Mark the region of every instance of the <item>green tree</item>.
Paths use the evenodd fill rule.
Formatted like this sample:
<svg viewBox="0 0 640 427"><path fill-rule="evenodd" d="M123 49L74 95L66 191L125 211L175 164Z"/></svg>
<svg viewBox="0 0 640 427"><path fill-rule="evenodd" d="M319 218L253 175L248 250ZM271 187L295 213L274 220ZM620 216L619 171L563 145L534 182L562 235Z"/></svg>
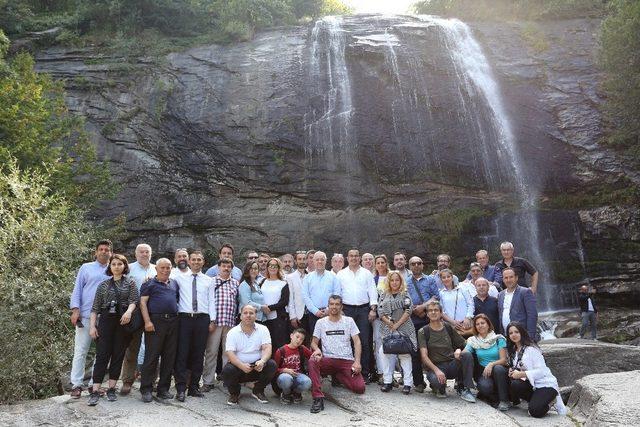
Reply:
<svg viewBox="0 0 640 427"><path fill-rule="evenodd" d="M640 2L636 0L613 0L611 4L611 13L603 23L601 37L600 62L607 74L605 84L607 95L607 112L613 127L609 142L614 145L629 149L634 155L640 153Z"/></svg>
<svg viewBox="0 0 640 427"><path fill-rule="evenodd" d="M0 66L4 65L4 72L0 74L0 170L14 158L21 170L38 170L51 175L51 187L75 203L84 206L90 206L93 202L106 198L114 194L107 165L97 161L95 149L83 127L83 120L69 112L65 103L62 84L51 80L47 75L36 73L33 68L33 59L27 54L22 53L6 62L0 57ZM4 36L0 30L0 53L2 53Z"/></svg>
<svg viewBox="0 0 640 427"><path fill-rule="evenodd" d="M40 171L20 172L16 161L11 161L0 173L0 355L0 403L51 396L62 390L61 377L69 368L72 351L73 332L68 319L68 303L78 266L89 257L91 246L95 238L92 229L82 217L83 211L76 209L73 203L54 193L49 174Z"/></svg>

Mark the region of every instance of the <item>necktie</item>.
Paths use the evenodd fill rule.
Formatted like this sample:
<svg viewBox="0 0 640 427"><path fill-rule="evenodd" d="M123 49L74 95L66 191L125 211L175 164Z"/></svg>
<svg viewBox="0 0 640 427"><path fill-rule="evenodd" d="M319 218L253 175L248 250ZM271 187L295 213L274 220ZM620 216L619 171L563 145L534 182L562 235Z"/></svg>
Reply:
<svg viewBox="0 0 640 427"><path fill-rule="evenodd" d="M193 274L192 289L192 309L193 313L197 313L198 308L197 299L197 290L196 279L197 275Z"/></svg>

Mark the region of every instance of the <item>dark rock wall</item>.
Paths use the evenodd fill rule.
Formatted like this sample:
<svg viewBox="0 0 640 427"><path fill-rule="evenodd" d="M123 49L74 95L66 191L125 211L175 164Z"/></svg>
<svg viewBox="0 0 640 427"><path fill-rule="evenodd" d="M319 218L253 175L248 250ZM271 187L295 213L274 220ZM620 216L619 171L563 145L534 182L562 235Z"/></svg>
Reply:
<svg viewBox="0 0 640 427"><path fill-rule="evenodd" d="M516 235L519 213L512 168L495 144L495 127L489 126L487 105L471 90L464 89L442 29L426 26L415 17L385 18L368 16L347 18L340 28L352 97L336 101L347 113L330 118L334 135L330 146L325 132L314 138L309 128L329 109L323 91L329 84L325 68L313 75L313 53L320 56L330 41L314 39L313 26L264 32L251 42L227 46L203 46L153 61L143 58L133 63L87 50L50 49L37 55L37 69L66 80L69 108L85 116L101 156L109 159L123 190L116 200L104 201L96 215L107 218L125 213L129 236L123 243L129 251L142 240L151 243L158 253L169 253L178 246L217 248L221 242L231 241L239 251L256 248L276 253L311 247L343 252L350 246L390 255L398 249L428 257L429 265L437 253L449 250L456 258L455 269L462 273L478 248L487 247L496 258L498 242L513 239L519 254L528 257L530 242ZM545 199L601 181L613 185L623 177L637 181L637 177L612 153L597 144L601 134L599 78L594 62L598 20L541 22L533 30L523 23L495 24L469 24L492 68L509 118L528 185ZM542 252L553 283L574 283L598 272L603 289L616 288L622 275L629 289L637 289L637 245L633 220L616 221L603 212L562 209L537 212ZM600 246L605 240L613 252L603 256ZM623 261L608 260L616 251L623 251ZM635 207L626 210L625 218L638 218ZM543 35L542 45L531 38L530 33ZM345 122L348 134L339 134Z"/></svg>

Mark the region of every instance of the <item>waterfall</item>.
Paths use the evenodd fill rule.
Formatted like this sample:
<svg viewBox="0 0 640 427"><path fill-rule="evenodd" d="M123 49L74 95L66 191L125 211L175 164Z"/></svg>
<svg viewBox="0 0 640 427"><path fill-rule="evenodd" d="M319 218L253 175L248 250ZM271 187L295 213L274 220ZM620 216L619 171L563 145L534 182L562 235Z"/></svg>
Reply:
<svg viewBox="0 0 640 427"><path fill-rule="evenodd" d="M491 112L491 120L496 133L498 148L493 154L489 152L490 145L487 140L482 153L486 157L497 154L501 165L508 165L512 181L515 186L521 211L520 215L513 215L518 224L511 229L513 230L524 228L525 238L529 245L525 250L529 253L530 261L538 268L540 288L537 297L543 296L545 308L552 308L553 293L542 289L544 285L549 285L550 274L545 265L540 244L540 235L536 207L538 195L536 189L527 184L527 178L511 127L510 121L505 109L499 87L484 53L467 25L456 19L443 19L431 16L419 16L423 22L441 28L444 32L449 51L455 65L457 76L468 93L483 97ZM490 169L485 166L485 172L489 182L495 190L505 183L498 182ZM501 236L501 239L512 239L512 236ZM490 164L485 160L484 165Z"/></svg>
<svg viewBox="0 0 640 427"><path fill-rule="evenodd" d="M351 83L345 57L345 35L342 29L342 17L328 16L316 22L311 35L312 40L309 65L310 71L310 82L315 85L314 90L315 95L320 97L320 108L314 108L304 116L307 141L305 148L305 156L312 159L317 156L326 161L331 168L341 164L347 174L354 172L357 154L351 127L351 121L353 110L351 88Z"/></svg>

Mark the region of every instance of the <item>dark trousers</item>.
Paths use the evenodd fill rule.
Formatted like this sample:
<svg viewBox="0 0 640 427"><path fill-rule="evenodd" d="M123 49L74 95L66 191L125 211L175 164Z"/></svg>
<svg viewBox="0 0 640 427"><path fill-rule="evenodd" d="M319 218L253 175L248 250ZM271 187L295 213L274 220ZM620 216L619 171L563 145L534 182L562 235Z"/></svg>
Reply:
<svg viewBox="0 0 640 427"><path fill-rule="evenodd" d="M191 372L190 383L190 390L198 390L203 370L203 364L208 335L208 329L210 321L209 315L204 314L195 317L179 316L178 341L174 377L175 375L176 389L179 393L186 390L189 371Z"/></svg>
<svg viewBox="0 0 640 427"><path fill-rule="evenodd" d="M509 387L508 368L501 365L495 365L492 370L492 373L490 377L484 377L482 373L484 369L481 365L477 365L475 377L479 392L483 396L493 402L497 401L504 402L509 402Z"/></svg>
<svg viewBox="0 0 640 427"><path fill-rule="evenodd" d="M151 314L150 316L155 328L155 332L145 332L144 336L145 342L145 356L141 374L141 385L140 389L141 393L151 392L158 365L158 360L160 357L160 373L157 388L158 392L168 391L170 387L171 379L175 362L178 338L178 320L177 316L166 318L162 315L158 314Z"/></svg>
<svg viewBox="0 0 640 427"><path fill-rule="evenodd" d="M596 312L590 311L592 312L582 312L581 314L582 318L582 322L580 332L580 338L584 338L585 333L588 327L590 327L591 334L591 338L595 340L597 335L596 316Z"/></svg>
<svg viewBox="0 0 640 427"><path fill-rule="evenodd" d="M528 401L528 410L530 415L536 418L540 418L547 414L549 410L549 404L555 400L558 393L554 388L548 387L536 388L535 391L528 380L512 379L510 382L510 388L511 398L514 403L519 401L519 399Z"/></svg>
<svg viewBox="0 0 640 427"><path fill-rule="evenodd" d="M253 389L253 393L260 392L264 392L265 387L271 382L275 375L277 368L275 361L273 359L269 359L260 373L254 370L248 373L247 374L230 362L225 365L222 371L223 382L224 386L228 389L230 394L235 395L240 394L241 383L250 382L255 382Z"/></svg>
<svg viewBox="0 0 640 427"><path fill-rule="evenodd" d="M370 309L368 304L362 306L344 305L343 308L344 316L352 317L360 332L359 336L360 336L362 355L361 355L362 377L367 378L369 374L369 368L371 359L373 358L372 338L372 329L371 324L368 319L368 316Z"/></svg>
<svg viewBox="0 0 640 427"><path fill-rule="evenodd" d="M273 353L279 348L289 342L289 336L288 319L285 317L278 317L272 320L267 320L263 323L268 329L271 336L272 345Z"/></svg>
<svg viewBox="0 0 640 427"><path fill-rule="evenodd" d="M306 314L307 318L307 326L306 326L310 336L312 337L314 332L316 323L320 319L314 314L309 312Z"/></svg>
<svg viewBox="0 0 640 427"><path fill-rule="evenodd" d="M423 366L419 348L418 351L411 354L412 360L412 368L413 380L414 386L422 385L426 385L424 378L423 370ZM412 318L416 333L416 341L417 339L418 331L423 327L429 323L423 320L415 321Z"/></svg>
<svg viewBox="0 0 640 427"><path fill-rule="evenodd" d="M102 383L108 366L109 380L118 380L122 366L126 349L131 339L131 334L125 331L120 324L120 315L100 314L99 321L97 326L98 334L98 338L96 342L96 358L92 378L94 383Z"/></svg>
<svg viewBox="0 0 640 427"><path fill-rule="evenodd" d="M445 375L447 379L455 379L464 384L464 387L470 389L474 388L473 378L474 368L474 359L472 354L467 352L462 352L460 360L454 359L450 362L435 364ZM429 371L426 375L432 389L445 391L446 387L446 383L441 385L437 378L437 377L433 371Z"/></svg>

